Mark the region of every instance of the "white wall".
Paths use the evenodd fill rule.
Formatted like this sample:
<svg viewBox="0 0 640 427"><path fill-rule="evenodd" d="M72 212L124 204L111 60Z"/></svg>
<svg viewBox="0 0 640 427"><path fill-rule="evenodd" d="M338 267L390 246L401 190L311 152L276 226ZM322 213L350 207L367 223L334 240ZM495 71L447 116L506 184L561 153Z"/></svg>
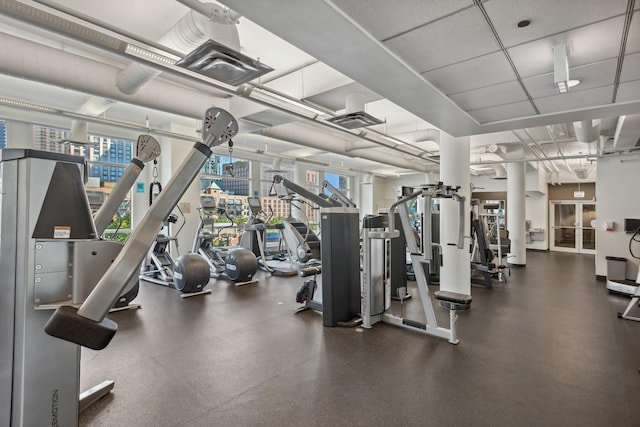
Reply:
<svg viewBox="0 0 640 427"><path fill-rule="evenodd" d="M544 230L544 241L539 241L533 240L525 246L529 249L547 250L549 246L548 243L549 230L548 217L548 195L535 192L527 192L527 196L525 199L525 212L526 220L531 220L531 228Z"/></svg>
<svg viewBox="0 0 640 427"><path fill-rule="evenodd" d="M638 187L640 180L640 162L621 162L619 158L603 158L598 160L597 165L596 196L597 228L596 235L596 275L606 276L606 256L615 256L628 258L626 278L635 279L640 264L640 260L632 258L628 249L630 234L624 234L624 218L640 218L640 191ZM614 231L606 231L603 225L604 221L615 221Z"/></svg>

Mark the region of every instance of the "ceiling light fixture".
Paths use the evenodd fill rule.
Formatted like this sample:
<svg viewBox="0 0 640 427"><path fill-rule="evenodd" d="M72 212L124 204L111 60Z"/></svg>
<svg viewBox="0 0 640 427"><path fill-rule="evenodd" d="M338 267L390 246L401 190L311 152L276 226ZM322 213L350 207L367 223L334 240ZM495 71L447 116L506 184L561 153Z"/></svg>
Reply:
<svg viewBox="0 0 640 427"><path fill-rule="evenodd" d="M580 80L569 80L569 71L567 55L567 46L564 44L553 46L554 56L554 82L559 93L566 93L572 87L580 83Z"/></svg>
<svg viewBox="0 0 640 427"><path fill-rule="evenodd" d="M175 64L176 65L204 75L225 83L235 86L239 86L265 74L274 69L262 63L212 40L208 40Z"/></svg>

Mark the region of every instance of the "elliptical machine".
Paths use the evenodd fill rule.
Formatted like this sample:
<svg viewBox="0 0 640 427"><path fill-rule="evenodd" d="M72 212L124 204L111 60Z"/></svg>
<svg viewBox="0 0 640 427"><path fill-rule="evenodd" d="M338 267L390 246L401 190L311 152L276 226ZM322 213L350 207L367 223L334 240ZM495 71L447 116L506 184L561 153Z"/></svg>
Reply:
<svg viewBox="0 0 640 427"><path fill-rule="evenodd" d="M209 264L211 277L227 279L232 281L238 286L259 282L254 277L258 269L258 262L255 255L249 250L242 247L215 247L214 240L219 238L222 227L214 236L215 224L212 212L204 208L200 208L200 226L194 244L193 252L201 255ZM229 227L233 227L234 222L225 209L219 206L216 214L226 217L231 224ZM206 229L210 226L210 230Z"/></svg>
<svg viewBox="0 0 640 427"><path fill-rule="evenodd" d="M256 256L259 267L275 276L288 277L296 276L299 272L293 266L291 252L287 246L283 234L284 224L275 224L275 227L278 231L280 235L280 242L285 242L286 256L289 260L289 266L284 265L282 257L278 256L278 259L270 259L266 253L267 231L267 224L271 218L261 207L260 198L250 198L248 200L251 216L249 223L245 225L245 230L240 239L240 246L250 251ZM284 254L280 250L278 254Z"/></svg>
<svg viewBox="0 0 640 427"><path fill-rule="evenodd" d="M210 279L209 265L204 258L197 254L189 253L181 256L174 261L169 252L169 246L172 241L177 242L177 238L186 221L183 213L178 206L178 210L182 216L182 223L174 236L160 233L156 235L138 279L157 284L173 287L181 292L180 296L184 298L211 293L211 289L205 289ZM172 224L176 224L179 220L177 215L171 214L165 219L165 227L168 231Z"/></svg>

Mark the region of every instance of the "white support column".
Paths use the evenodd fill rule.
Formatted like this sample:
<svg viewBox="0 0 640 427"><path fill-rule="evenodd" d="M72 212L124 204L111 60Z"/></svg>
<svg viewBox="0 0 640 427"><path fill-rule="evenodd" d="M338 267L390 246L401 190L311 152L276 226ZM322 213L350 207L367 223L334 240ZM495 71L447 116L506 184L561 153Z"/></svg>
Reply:
<svg viewBox="0 0 640 427"><path fill-rule="evenodd" d="M525 163L521 162L513 162L507 164L507 201L506 216L507 228L509 232L509 238L511 242L511 252L508 260L509 264L524 266L526 262L525 214ZM519 150L507 152L507 157L521 157L523 151Z"/></svg>
<svg viewBox="0 0 640 427"><path fill-rule="evenodd" d="M252 159L251 164L251 177L249 189L250 189L249 194L250 197L260 197L261 187L261 162Z"/></svg>
<svg viewBox="0 0 640 427"><path fill-rule="evenodd" d="M176 251L175 243L171 245L171 255L175 260L179 255L183 255L192 251L193 243L199 224L199 214L197 209L200 205L200 181L197 177L187 189L178 204L182 210L186 220L185 224L178 236L178 247ZM159 159L159 170L160 174L159 179L164 187L171 177L177 170L193 145L192 142L179 141L164 137L159 139L161 146L162 153ZM171 124L166 127L171 132L196 135L192 128L175 124ZM178 223L170 225L174 234L181 225L183 220L176 207L173 212L179 216Z"/></svg>
<svg viewBox="0 0 640 427"><path fill-rule="evenodd" d="M360 184L360 194L359 205L360 209L361 217L374 214L374 194L373 175L364 175Z"/></svg>
<svg viewBox="0 0 640 427"><path fill-rule="evenodd" d="M28 123L9 120L11 121L7 121L7 126L6 130L7 134L7 148L33 148L33 136L31 130L31 125Z"/></svg>
<svg viewBox="0 0 640 427"><path fill-rule="evenodd" d="M295 161L294 164L294 175L293 182L305 188L306 188L306 167L304 163ZM292 204L291 209L291 213L292 217L302 220L306 219L306 213L297 206Z"/></svg>
<svg viewBox="0 0 640 427"><path fill-rule="evenodd" d="M440 199L440 242L442 246L443 264L440 270L440 290L467 294L471 294L469 243L470 239L466 238L464 248L460 249L453 245L448 244L458 242L458 203L449 199ZM470 176L469 172L470 160L470 137L455 138L441 131L440 152L440 179L445 185L454 186L460 186L459 194L465 197L465 228L464 235L469 237L470 231L468 216L470 205Z"/></svg>
<svg viewBox="0 0 640 427"><path fill-rule="evenodd" d="M142 171L131 190L131 223L132 231L137 226L144 216L149 207L149 192L150 184L153 179L153 172L154 166L153 162L148 162Z"/></svg>

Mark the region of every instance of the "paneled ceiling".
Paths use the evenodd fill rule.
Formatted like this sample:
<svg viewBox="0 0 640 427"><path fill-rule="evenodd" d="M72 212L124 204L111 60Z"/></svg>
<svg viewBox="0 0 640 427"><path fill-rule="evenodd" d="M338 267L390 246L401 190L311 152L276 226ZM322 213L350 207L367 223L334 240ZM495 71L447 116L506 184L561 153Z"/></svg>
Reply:
<svg viewBox="0 0 640 427"><path fill-rule="evenodd" d="M394 0L311 0L299 1L220 0L222 4L241 15L237 28L241 52L272 67L273 71L238 88L186 74L172 65L144 62L162 73L132 95L118 93L112 77L138 58L88 39L86 34L63 35L61 21L78 23L108 37L170 55L176 54L176 47L156 44L198 1L189 0L35 1L0 0L0 49L6 59L0 62L0 96L76 112L88 98L98 96L119 101L100 116L163 127L168 121L196 129L200 111L213 104L229 109L238 119L244 132L239 148L258 156L312 161L339 168L390 176L438 169L438 146L434 139L421 137L426 129L438 129L454 136L472 136L472 173L485 174L500 158L484 148L493 144L522 149L522 156L550 172L564 172L568 178L587 158L636 148L640 133L640 6L632 0L486 0ZM355 96L367 112L385 123L348 132L325 121L345 111L348 97ZM570 78L581 82L566 93L559 93L554 84L554 49L557 45L566 48ZM600 120L599 139L578 143L572 122ZM14 11L23 6L61 19L48 28ZM12 116L15 109L5 102L0 112ZM517 24L525 19L531 23L521 28Z"/></svg>

